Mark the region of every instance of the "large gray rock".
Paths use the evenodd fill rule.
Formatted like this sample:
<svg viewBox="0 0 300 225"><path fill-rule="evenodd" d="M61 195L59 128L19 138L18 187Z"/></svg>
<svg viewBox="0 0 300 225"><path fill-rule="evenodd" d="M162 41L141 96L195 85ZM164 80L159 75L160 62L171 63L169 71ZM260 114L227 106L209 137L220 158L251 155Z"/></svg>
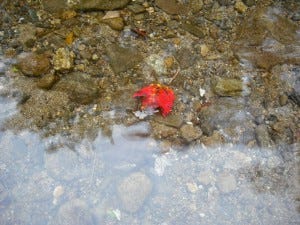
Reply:
<svg viewBox="0 0 300 225"><path fill-rule="evenodd" d="M132 213L138 211L150 193L152 189L152 183L150 179L144 174L140 172L135 172L137 173L133 173L127 177L122 181L118 187L118 193L123 205L125 211L132 212Z"/></svg>

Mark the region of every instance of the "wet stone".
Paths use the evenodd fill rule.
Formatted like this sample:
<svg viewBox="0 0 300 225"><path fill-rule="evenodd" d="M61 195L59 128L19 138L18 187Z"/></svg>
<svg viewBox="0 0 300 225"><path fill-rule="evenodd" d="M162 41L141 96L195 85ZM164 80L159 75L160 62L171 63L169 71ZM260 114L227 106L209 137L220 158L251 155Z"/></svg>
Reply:
<svg viewBox="0 0 300 225"><path fill-rule="evenodd" d="M125 25L123 19L120 17L114 17L116 18L111 18L103 20L103 23L107 24L108 26L114 30L119 31L123 30L123 29Z"/></svg>
<svg viewBox="0 0 300 225"><path fill-rule="evenodd" d="M57 49L53 58L54 69L58 71L67 71L73 68L74 60L74 58L75 56L73 52L68 50L67 48L59 48L58 51Z"/></svg>
<svg viewBox="0 0 300 225"><path fill-rule="evenodd" d="M247 10L247 6L240 0L238 0L235 5L235 9L240 13L245 13Z"/></svg>
<svg viewBox="0 0 300 225"><path fill-rule="evenodd" d="M152 128L153 136L156 138L160 139L169 137L175 135L177 133L177 129L166 125L164 124L158 123L154 122L156 123L152 123Z"/></svg>
<svg viewBox="0 0 300 225"><path fill-rule="evenodd" d="M50 68L50 59L49 61L48 55L44 54L28 53L23 53L19 55L17 59L17 65L18 67L24 75L31 76L39 76L48 72Z"/></svg>
<svg viewBox="0 0 300 225"><path fill-rule="evenodd" d="M139 210L150 193L152 189L152 183L150 179L144 174L140 172L135 172L137 173L133 173L127 177L122 180L118 187L118 194L122 202L124 209L128 212L134 213L135 212Z"/></svg>
<svg viewBox="0 0 300 225"><path fill-rule="evenodd" d="M250 7L254 5L255 5L256 1L257 0L242 0L242 1L246 6Z"/></svg>
<svg viewBox="0 0 300 225"><path fill-rule="evenodd" d="M222 6L227 6L231 5L236 1L234 0L218 0L218 3Z"/></svg>
<svg viewBox="0 0 300 225"><path fill-rule="evenodd" d="M130 1L131 0L113 0L115 1L109 0L79 0L81 1L68 1L71 7L73 7L77 10L111 10L124 8ZM73 3L75 2L75 6L71 4Z"/></svg>
<svg viewBox="0 0 300 225"><path fill-rule="evenodd" d="M43 89L47 89L47 90L52 88L53 85L59 80L59 76L58 76L54 74L47 74L37 81L37 85L38 87Z"/></svg>
<svg viewBox="0 0 300 225"><path fill-rule="evenodd" d="M138 51L137 49L133 48L124 48L115 44L110 44L112 45L107 46L106 50L109 58L109 62L114 72L118 74L118 73L127 71L127 70L132 68L137 64L142 61L142 56Z"/></svg>
<svg viewBox="0 0 300 225"><path fill-rule="evenodd" d="M132 4L131 6L130 4L127 8L134 13L137 14L145 12L145 7L139 4Z"/></svg>
<svg viewBox="0 0 300 225"><path fill-rule="evenodd" d="M192 23L189 20L188 22L184 22L181 26L182 29L199 38L204 38L205 34L204 35L203 29L196 24Z"/></svg>
<svg viewBox="0 0 300 225"><path fill-rule="evenodd" d="M165 124L165 125L173 127L178 128L182 125L183 121L180 115L176 114L171 114L166 117L164 117L160 115L156 115L154 118L155 121L159 123Z"/></svg>
<svg viewBox="0 0 300 225"><path fill-rule="evenodd" d="M260 125L258 126L257 126L255 130L256 134L256 138L259 146L264 148L265 147L270 147L272 145L272 141L271 139L266 125Z"/></svg>
<svg viewBox="0 0 300 225"><path fill-rule="evenodd" d="M184 69L185 69L193 65L195 65L194 64L196 60L196 56L194 56L191 50L187 48L183 48L179 50L175 56L179 63L181 68Z"/></svg>
<svg viewBox="0 0 300 225"><path fill-rule="evenodd" d="M74 72L64 76L63 77L55 86L55 90L66 93L69 97L71 101L81 104L87 104L91 103L98 98L100 93L100 89L97 83L94 78L91 77L87 74L78 72Z"/></svg>
<svg viewBox="0 0 300 225"><path fill-rule="evenodd" d="M288 96L285 94L283 94L279 96L279 104L282 106L286 105L288 101Z"/></svg>
<svg viewBox="0 0 300 225"><path fill-rule="evenodd" d="M41 0L41 4L42 4L44 10L51 12L60 12L66 9L67 7L66 1L64 0Z"/></svg>
<svg viewBox="0 0 300 225"><path fill-rule="evenodd" d="M65 224L74 225L93 225L94 223L91 211L89 209L87 204L83 201L79 199L73 199L75 200L71 200L60 207L57 217L57 224L62 225L67 225Z"/></svg>
<svg viewBox="0 0 300 225"><path fill-rule="evenodd" d="M188 124L184 124L186 125L183 125L180 129L181 134L183 138L189 142L197 139L201 137L202 133L201 129L197 127L193 127L195 126Z"/></svg>
<svg viewBox="0 0 300 225"><path fill-rule="evenodd" d="M111 10L124 8L130 1L131 0L113 0L115 1L107 0L80 0L78 1L69 1L70 7L72 7L76 9L77 10Z"/></svg>
<svg viewBox="0 0 300 225"><path fill-rule="evenodd" d="M220 96L240 96L242 93L243 89L243 85L241 80L233 79L221 78L217 78L216 85L215 83L214 89L215 93L219 95Z"/></svg>
<svg viewBox="0 0 300 225"><path fill-rule="evenodd" d="M157 6L167 13L173 15L179 14L183 14L186 10L186 8L181 4L177 2L179 1L173 0L156 0L155 2Z"/></svg>

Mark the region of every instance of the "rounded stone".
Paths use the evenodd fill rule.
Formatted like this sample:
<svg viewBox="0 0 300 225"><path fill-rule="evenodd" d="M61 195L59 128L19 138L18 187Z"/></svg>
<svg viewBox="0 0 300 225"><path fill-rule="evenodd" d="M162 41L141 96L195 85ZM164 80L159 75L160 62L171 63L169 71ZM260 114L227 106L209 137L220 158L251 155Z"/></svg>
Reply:
<svg viewBox="0 0 300 225"><path fill-rule="evenodd" d="M17 59L17 65L18 67L24 75L29 76L39 76L48 72L50 68L50 61L47 55L45 54L27 53L23 53L19 55Z"/></svg>
<svg viewBox="0 0 300 225"><path fill-rule="evenodd" d="M59 225L63 225L67 224L74 225L80 225L84 224L86 225L90 225L94 224L92 216L92 214L89 209L86 203L83 201L79 199L74 199L70 201L61 206L58 213L58 221L57 221Z"/></svg>
<svg viewBox="0 0 300 225"><path fill-rule="evenodd" d="M125 211L132 212L132 213L138 211L142 206L145 200L148 196L150 193L152 189L152 183L150 179L144 174L140 172L136 172L123 179L123 180L118 187L118 194L122 202Z"/></svg>

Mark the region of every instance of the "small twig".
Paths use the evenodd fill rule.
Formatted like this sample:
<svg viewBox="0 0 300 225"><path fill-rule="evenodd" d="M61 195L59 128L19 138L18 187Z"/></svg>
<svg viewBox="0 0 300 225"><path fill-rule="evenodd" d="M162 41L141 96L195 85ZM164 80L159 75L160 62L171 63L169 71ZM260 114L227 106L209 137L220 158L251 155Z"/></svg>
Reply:
<svg viewBox="0 0 300 225"><path fill-rule="evenodd" d="M180 71L180 70L179 68L171 79L168 84L169 85L175 80L178 75Z"/></svg>

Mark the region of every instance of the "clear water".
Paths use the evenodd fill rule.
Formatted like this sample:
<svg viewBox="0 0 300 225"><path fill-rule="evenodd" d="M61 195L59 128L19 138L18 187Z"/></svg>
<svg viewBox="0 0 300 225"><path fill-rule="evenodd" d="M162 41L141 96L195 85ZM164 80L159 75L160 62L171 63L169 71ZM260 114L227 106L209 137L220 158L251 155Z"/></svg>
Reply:
<svg viewBox="0 0 300 225"><path fill-rule="evenodd" d="M167 224L299 224L299 183L297 146L283 146L277 149L251 149L244 146L235 146L231 145L208 149L203 146L197 146L180 152L172 150L167 153L162 153L157 142L152 139L134 134L148 133L148 126L145 122L129 127L114 125L111 138L102 135L100 129L96 140L85 139L76 144L72 143L61 134L54 137L42 138L36 133L24 130L17 133L8 130L0 132L0 224ZM17 99L6 88L9 82L3 75L0 80L0 123L17 113ZM146 176L149 182L142 189L150 190L131 203L124 195L129 194L135 198L135 193L119 191L125 179L137 173ZM4 71L7 64L3 58L0 63L0 70ZM133 185L139 185L138 181L134 180Z"/></svg>

